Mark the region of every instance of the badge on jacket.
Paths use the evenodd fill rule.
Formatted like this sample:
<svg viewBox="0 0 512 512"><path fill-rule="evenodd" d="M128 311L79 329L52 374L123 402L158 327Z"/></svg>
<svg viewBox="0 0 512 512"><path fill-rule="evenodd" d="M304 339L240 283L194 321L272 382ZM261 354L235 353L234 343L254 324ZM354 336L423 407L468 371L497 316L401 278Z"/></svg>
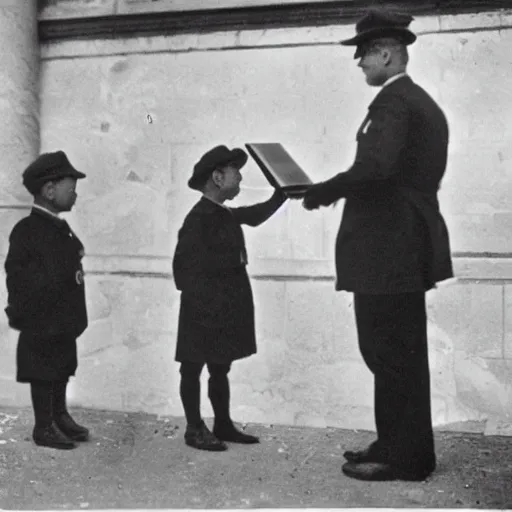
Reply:
<svg viewBox="0 0 512 512"><path fill-rule="evenodd" d="M84 283L84 273L82 270L78 270L75 274L75 279L77 284L80 285Z"/></svg>
<svg viewBox="0 0 512 512"><path fill-rule="evenodd" d="M370 114L368 114L363 121L358 130L356 136L356 140L359 140L362 135L366 135L369 128L372 122L371 117L370 119Z"/></svg>
<svg viewBox="0 0 512 512"><path fill-rule="evenodd" d="M365 134L367 133L370 126L373 120L369 119L368 120L364 125L362 129L362 133Z"/></svg>

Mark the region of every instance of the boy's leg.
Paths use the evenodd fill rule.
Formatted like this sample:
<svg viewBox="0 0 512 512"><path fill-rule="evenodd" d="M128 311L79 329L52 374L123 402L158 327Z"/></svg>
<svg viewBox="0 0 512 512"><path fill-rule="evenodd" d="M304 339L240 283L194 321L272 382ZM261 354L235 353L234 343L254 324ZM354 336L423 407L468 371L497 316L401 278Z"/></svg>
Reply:
<svg viewBox="0 0 512 512"><path fill-rule="evenodd" d="M211 451L223 451L227 449L227 446L213 435L206 426L201 417L200 408L200 377L204 363L182 362L180 369L181 378L180 387L180 394L186 418L187 424L185 435L185 440L186 444L195 448Z"/></svg>
<svg viewBox="0 0 512 512"><path fill-rule="evenodd" d="M208 395L211 402L215 417L215 426L218 427L225 424L231 424L230 409L230 389L228 377L228 374L230 370L230 364L208 364L209 377L208 386Z"/></svg>
<svg viewBox="0 0 512 512"><path fill-rule="evenodd" d="M247 444L259 443L259 439L254 436L246 434L235 428L230 416L230 391L228 375L231 365L229 364L208 364L208 369L210 374L208 394L213 408L215 417L213 433L218 438L225 441Z"/></svg>
<svg viewBox="0 0 512 512"><path fill-rule="evenodd" d="M68 412L66 402L66 389L67 391L68 380L67 380L53 382L53 408L54 420L61 431L74 441L87 441L89 438L89 430L75 422Z"/></svg>
<svg viewBox="0 0 512 512"><path fill-rule="evenodd" d="M59 449L71 449L76 446L73 441L63 434L54 422L53 411L52 382L46 381L33 381L31 384L31 396L35 419L35 426L33 432L33 439L37 445L51 447Z"/></svg>
<svg viewBox="0 0 512 512"><path fill-rule="evenodd" d="M188 425L199 427L202 421L200 410L200 376L202 371L203 365L202 363L183 362L180 368L181 379L180 386L180 395L186 418Z"/></svg>

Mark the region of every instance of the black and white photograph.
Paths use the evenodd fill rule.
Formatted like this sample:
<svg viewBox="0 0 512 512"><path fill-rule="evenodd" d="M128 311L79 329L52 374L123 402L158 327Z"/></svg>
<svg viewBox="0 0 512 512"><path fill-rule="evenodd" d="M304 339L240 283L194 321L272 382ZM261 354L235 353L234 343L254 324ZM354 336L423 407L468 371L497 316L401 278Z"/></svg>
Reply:
<svg viewBox="0 0 512 512"><path fill-rule="evenodd" d="M0 0L0 303L0 511L299 510L512 510L512 0Z"/></svg>

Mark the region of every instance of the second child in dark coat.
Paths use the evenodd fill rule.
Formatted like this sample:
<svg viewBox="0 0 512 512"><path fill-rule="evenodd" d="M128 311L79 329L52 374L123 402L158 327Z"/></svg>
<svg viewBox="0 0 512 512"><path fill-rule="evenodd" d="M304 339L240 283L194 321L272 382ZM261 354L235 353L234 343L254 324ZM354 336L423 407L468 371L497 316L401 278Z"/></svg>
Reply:
<svg viewBox="0 0 512 512"><path fill-rule="evenodd" d="M69 377L75 374L77 366L77 351L76 340L87 327L87 317L83 273L81 261L85 250L82 244L59 213L71 210L76 200L76 181L86 176L74 168L62 151L42 155L25 170L22 181L34 198L34 205L30 214L15 225L10 235L8 252L5 264L8 304L6 311L10 326L20 332L17 350L17 382L30 383L35 419L33 438L37 445L63 449L75 448L75 441L87 441L88 429L77 424L66 409L66 390Z"/></svg>
<svg viewBox="0 0 512 512"><path fill-rule="evenodd" d="M256 354L253 295L246 268L248 260L241 224L258 226L272 216L287 198L277 190L268 201L246 207L228 208L223 203L236 197L240 191L241 169L248 159L246 153L238 148L231 150L224 146L217 146L205 154L195 166L188 186L202 192L203 196L187 215L178 235L178 241L173 261L173 273L177 289L181 291L181 299L176 356L176 360L181 363L181 376L180 393L187 421L185 440L188 446L211 451L221 451L227 448L224 442L257 443L259 439L236 429L230 417L230 392L228 376L232 361ZM200 375L206 363L210 374L208 394L215 414L213 433L206 427L200 413Z"/></svg>

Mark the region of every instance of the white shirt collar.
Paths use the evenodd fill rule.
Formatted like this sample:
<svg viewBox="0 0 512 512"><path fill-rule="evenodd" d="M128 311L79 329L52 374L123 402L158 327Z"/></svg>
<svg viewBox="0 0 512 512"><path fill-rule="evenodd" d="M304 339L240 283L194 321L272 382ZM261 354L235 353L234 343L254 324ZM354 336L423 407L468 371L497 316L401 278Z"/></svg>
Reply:
<svg viewBox="0 0 512 512"><path fill-rule="evenodd" d="M405 72L401 72L403 73L399 73L389 78L382 86L382 88L383 88L389 85L395 81L403 77L407 76L407 73Z"/></svg>
<svg viewBox="0 0 512 512"><path fill-rule="evenodd" d="M57 214L37 204L33 204L32 207L39 210L44 212L60 220L62 220L62 218Z"/></svg>

